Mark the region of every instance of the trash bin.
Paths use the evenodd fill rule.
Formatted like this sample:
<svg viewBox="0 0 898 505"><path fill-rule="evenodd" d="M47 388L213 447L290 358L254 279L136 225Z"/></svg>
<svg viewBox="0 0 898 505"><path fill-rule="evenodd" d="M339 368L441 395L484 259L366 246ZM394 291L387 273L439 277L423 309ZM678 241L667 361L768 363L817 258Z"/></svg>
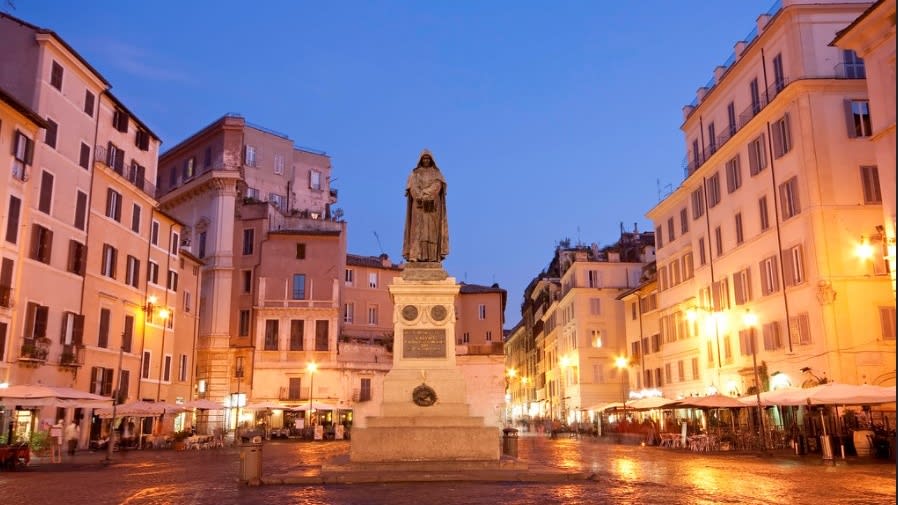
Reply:
<svg viewBox="0 0 898 505"><path fill-rule="evenodd" d="M254 435L248 442L240 444L240 479L241 483L253 486L261 484L262 450L262 437L259 435Z"/></svg>
<svg viewBox="0 0 898 505"><path fill-rule="evenodd" d="M503 428L503 436L502 451L503 455L509 456L514 458L518 458L518 430L514 428Z"/></svg>

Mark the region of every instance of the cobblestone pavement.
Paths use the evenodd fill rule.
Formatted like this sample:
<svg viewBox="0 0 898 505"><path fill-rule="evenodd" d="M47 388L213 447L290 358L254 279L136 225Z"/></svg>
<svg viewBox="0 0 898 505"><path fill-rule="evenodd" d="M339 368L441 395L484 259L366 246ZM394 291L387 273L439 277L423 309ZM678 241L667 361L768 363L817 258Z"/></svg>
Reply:
<svg viewBox="0 0 898 505"><path fill-rule="evenodd" d="M588 471L596 476L591 480L572 484L430 482L426 483L243 487L237 483L240 450L234 447L182 452L155 450L114 453L112 464L102 465L104 454L84 452L55 465L36 460L32 466L16 472L0 472L1 503L185 504L226 504L233 503L368 504L415 505L423 503L456 504L599 504L603 503L726 504L896 504L896 462L854 458L824 464L819 455L799 457L783 452L765 458L754 454L717 453L706 454L659 448L609 444L589 439L556 439L521 437L519 444L520 458L554 467ZM263 445L263 475L315 471L322 462L348 452L348 442L318 442L278 441Z"/></svg>

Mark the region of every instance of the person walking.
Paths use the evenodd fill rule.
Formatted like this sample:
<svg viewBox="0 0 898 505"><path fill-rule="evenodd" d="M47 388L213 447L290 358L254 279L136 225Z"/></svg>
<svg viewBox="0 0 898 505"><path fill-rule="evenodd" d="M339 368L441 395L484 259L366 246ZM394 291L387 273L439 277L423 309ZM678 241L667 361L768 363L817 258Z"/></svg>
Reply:
<svg viewBox="0 0 898 505"><path fill-rule="evenodd" d="M63 439L63 420L59 419L56 424L52 425L49 430L51 454L50 455L52 463L61 463L61 455Z"/></svg>
<svg viewBox="0 0 898 505"><path fill-rule="evenodd" d="M70 456L74 456L76 452L78 443L78 425L74 419L66 426L65 431L65 438L68 445L68 453Z"/></svg>

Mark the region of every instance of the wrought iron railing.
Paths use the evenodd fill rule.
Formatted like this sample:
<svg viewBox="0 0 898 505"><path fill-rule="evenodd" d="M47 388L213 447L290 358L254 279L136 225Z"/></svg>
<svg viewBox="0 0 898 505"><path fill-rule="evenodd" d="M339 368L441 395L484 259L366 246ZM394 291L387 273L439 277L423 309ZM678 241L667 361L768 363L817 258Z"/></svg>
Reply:
<svg viewBox="0 0 898 505"><path fill-rule="evenodd" d="M142 172L132 165L127 165L119 160L111 160L106 147L97 145L95 149L95 160L105 165L122 177L134 186L152 198L156 198L156 186L144 177Z"/></svg>
<svg viewBox="0 0 898 505"><path fill-rule="evenodd" d="M20 358L29 360L46 361L49 351L50 340L46 338L32 338L34 339L25 338L20 350Z"/></svg>

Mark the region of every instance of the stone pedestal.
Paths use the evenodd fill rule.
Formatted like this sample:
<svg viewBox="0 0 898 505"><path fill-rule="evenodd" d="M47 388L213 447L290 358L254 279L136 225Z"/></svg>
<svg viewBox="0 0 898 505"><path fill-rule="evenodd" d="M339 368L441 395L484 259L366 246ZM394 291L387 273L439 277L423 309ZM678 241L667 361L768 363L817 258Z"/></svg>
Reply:
<svg viewBox="0 0 898 505"><path fill-rule="evenodd" d="M455 300L460 288L454 278L448 277L439 264L409 264L403 274L389 288L394 304L394 341L392 370L384 377L383 396L378 415L368 416L360 428L353 428L349 461L356 463L427 461L499 461L499 427L486 425L482 417L471 416L467 400L465 379L456 366L455 351Z"/></svg>

